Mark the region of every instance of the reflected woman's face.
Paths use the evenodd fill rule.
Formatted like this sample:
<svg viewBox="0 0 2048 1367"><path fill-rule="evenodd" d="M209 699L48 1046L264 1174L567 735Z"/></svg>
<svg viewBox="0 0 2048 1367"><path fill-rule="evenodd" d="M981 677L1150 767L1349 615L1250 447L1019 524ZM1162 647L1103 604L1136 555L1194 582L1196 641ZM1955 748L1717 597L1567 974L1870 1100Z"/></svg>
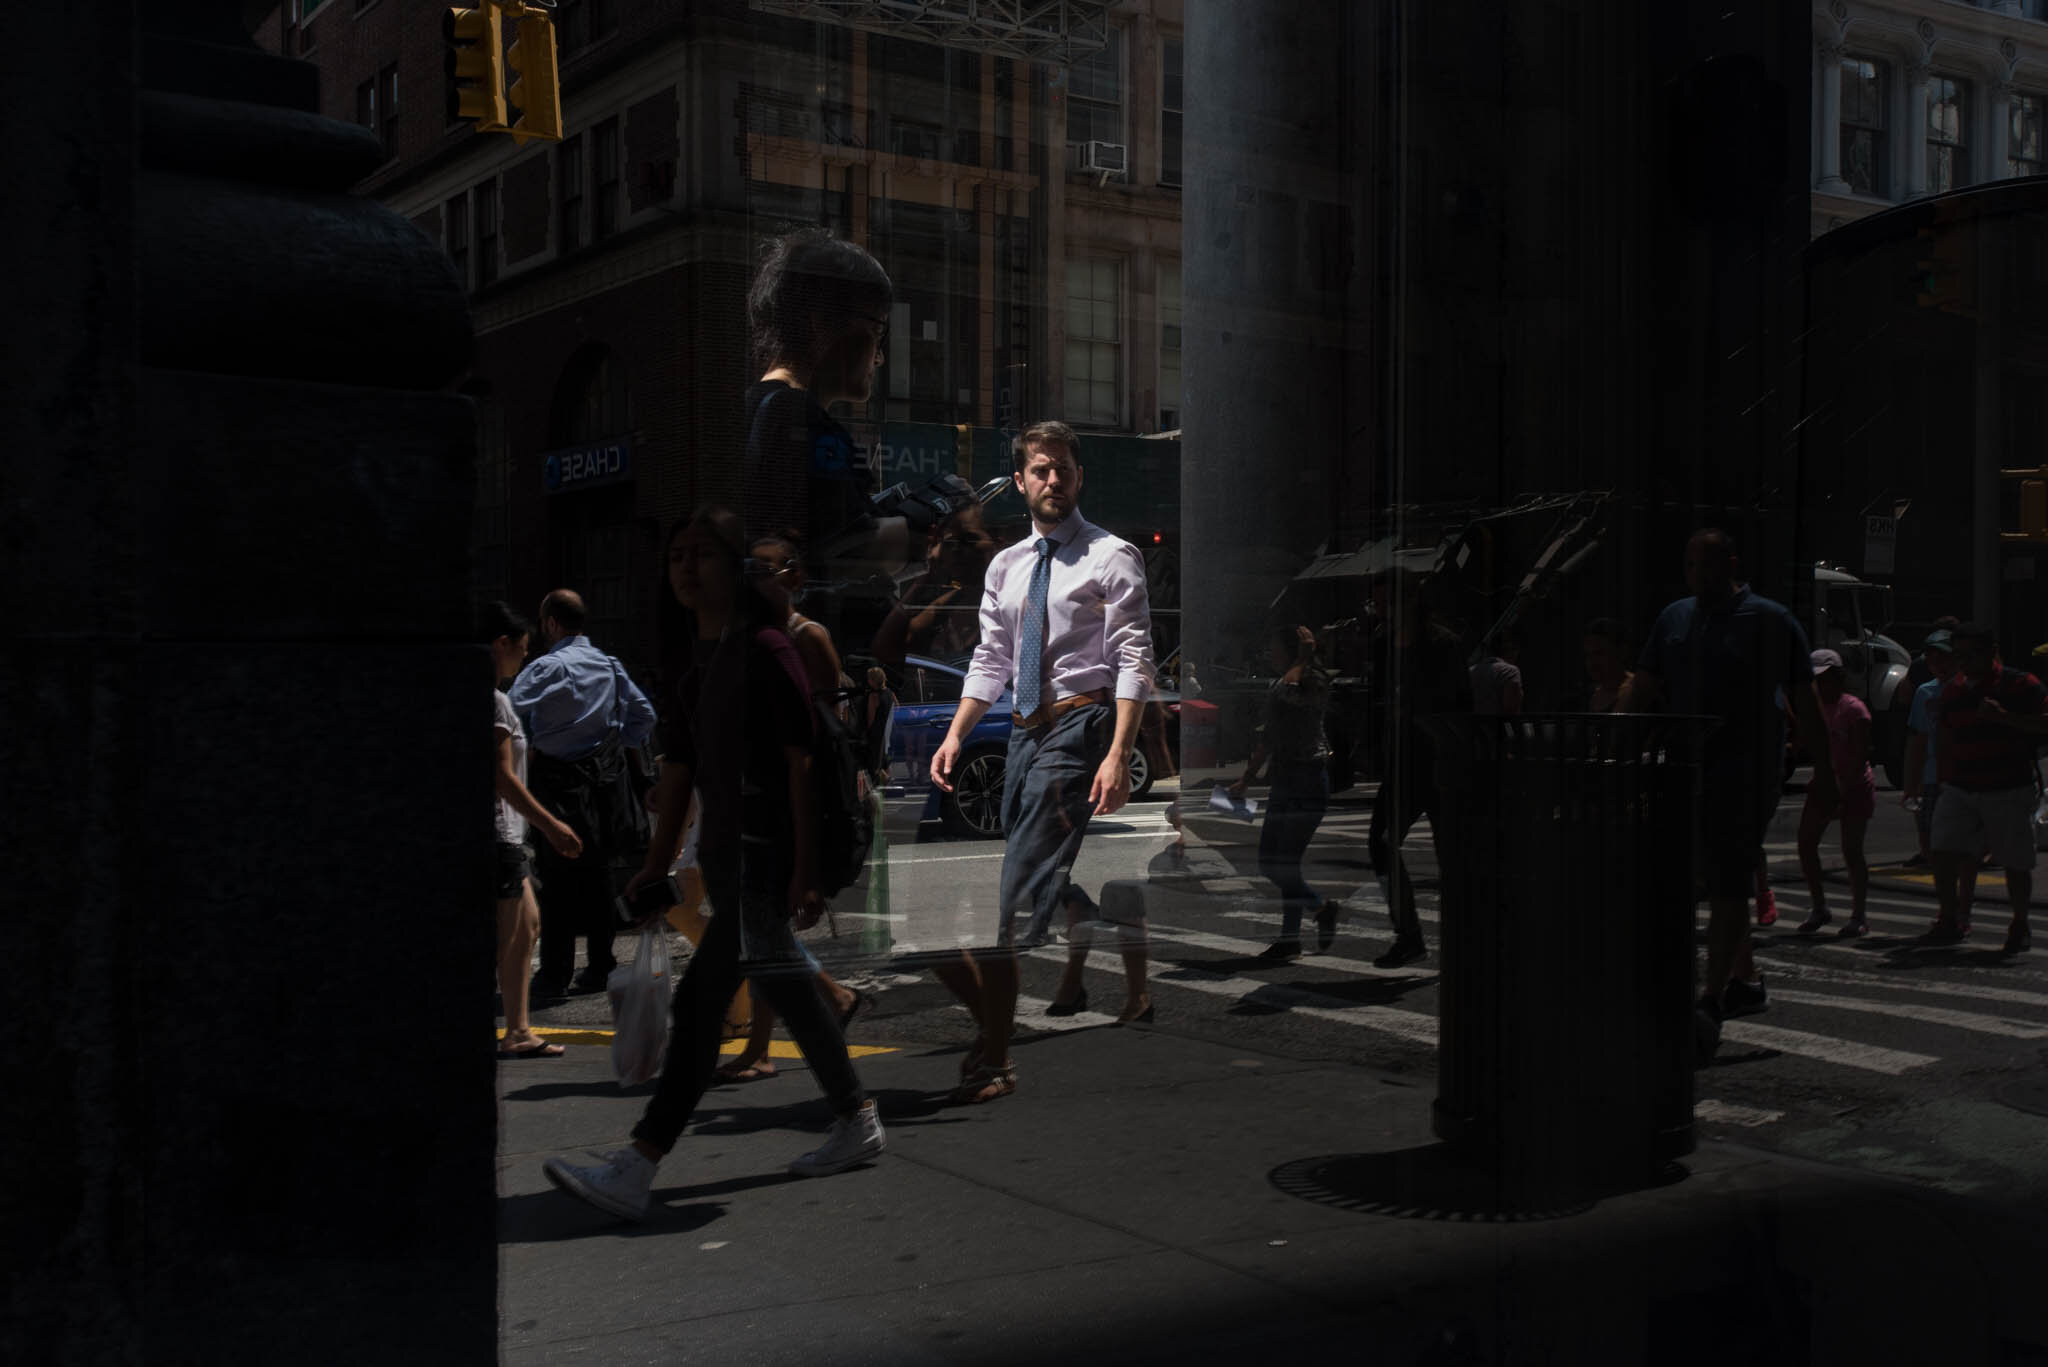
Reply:
<svg viewBox="0 0 2048 1367"><path fill-rule="evenodd" d="M738 574L728 552L712 535L700 528L688 527L671 540L668 558L668 572L670 587L679 603L693 611L730 607L737 590Z"/></svg>

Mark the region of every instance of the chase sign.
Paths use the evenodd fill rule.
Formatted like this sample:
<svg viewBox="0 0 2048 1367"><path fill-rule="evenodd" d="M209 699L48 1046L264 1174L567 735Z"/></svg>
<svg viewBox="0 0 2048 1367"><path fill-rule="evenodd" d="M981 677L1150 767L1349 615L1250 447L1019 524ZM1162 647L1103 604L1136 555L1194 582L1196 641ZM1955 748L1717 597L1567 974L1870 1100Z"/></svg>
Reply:
<svg viewBox="0 0 2048 1367"><path fill-rule="evenodd" d="M630 477L630 444L622 439L544 453L544 476L548 493L553 494L590 486L618 482Z"/></svg>

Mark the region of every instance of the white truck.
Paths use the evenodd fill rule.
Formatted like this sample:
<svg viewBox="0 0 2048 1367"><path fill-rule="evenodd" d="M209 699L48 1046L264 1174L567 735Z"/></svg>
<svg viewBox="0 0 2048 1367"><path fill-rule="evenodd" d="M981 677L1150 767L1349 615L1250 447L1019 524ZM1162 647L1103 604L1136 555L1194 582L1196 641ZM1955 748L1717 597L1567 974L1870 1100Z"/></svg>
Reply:
<svg viewBox="0 0 2048 1367"><path fill-rule="evenodd" d="M1800 569L1793 607L1815 648L1828 647L1842 655L1848 691L1866 704L1872 716L1872 757L1893 787L1901 786L1911 692L1905 683L1913 658L1912 652L1882 631L1894 622L1892 588L1864 581L1841 569L1822 563Z"/></svg>

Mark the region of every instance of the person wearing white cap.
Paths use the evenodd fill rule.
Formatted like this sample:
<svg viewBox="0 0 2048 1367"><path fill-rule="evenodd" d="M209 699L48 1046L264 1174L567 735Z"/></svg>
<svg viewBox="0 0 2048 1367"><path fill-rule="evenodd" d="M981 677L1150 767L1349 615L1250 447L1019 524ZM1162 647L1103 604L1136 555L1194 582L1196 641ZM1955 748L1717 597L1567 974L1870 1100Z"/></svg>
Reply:
<svg viewBox="0 0 2048 1367"><path fill-rule="evenodd" d="M1831 798L1820 784L1810 784L1797 836L1799 860L1809 889L1811 914L1797 929L1799 935L1813 935L1829 923L1818 845L1829 823L1839 817L1843 855L1850 886L1851 916L1836 934L1843 938L1859 938L1870 933L1866 915L1868 866L1864 851L1865 831L1875 809L1875 779L1868 761L1871 718L1866 705L1846 692L1843 662L1836 650L1822 648L1810 652L1815 689L1828 740L1828 754L1814 756L1815 766L1830 765L1838 792Z"/></svg>

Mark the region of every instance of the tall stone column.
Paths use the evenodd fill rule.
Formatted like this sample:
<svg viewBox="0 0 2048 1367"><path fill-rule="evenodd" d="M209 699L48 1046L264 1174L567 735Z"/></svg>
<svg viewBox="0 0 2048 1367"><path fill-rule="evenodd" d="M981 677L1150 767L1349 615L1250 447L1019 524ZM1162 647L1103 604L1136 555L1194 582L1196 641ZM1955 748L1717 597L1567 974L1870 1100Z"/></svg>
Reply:
<svg viewBox="0 0 2048 1367"><path fill-rule="evenodd" d="M1344 297L1355 219L1346 196L1344 119L1347 101L1359 96L1346 58L1354 8L1301 0L1245 5L1229 0L1192 0L1187 9L1187 87L1202 94L1188 105L1184 236L1183 651L1212 690L1227 677L1219 668L1264 655L1261 635L1271 600L1332 534L1334 481L1351 402L1344 381ZM1225 717L1225 751L1232 749L1233 720Z"/></svg>
<svg viewBox="0 0 2048 1367"><path fill-rule="evenodd" d="M4 205L13 265L6 286L32 403L0 405L8 474L0 489L16 648L0 653L0 767L9 775L0 862L9 872L8 998L29 1107L7 1129L5 1226L17 1244L0 1360L374 1361L392 1354L478 1364L495 1360L495 1114L491 1051L488 662L472 636L467 542L475 480L471 404L451 392L471 355L465 299L436 244L350 186L384 159L370 130L319 118L315 70L259 52L244 25L261 4L43 6L21 15L0 102L17 158Z"/></svg>
<svg viewBox="0 0 2048 1367"><path fill-rule="evenodd" d="M1822 87L1820 126L1820 172L1818 189L1828 193L1847 194L1851 188L1840 173L1842 109L1842 63L1846 48L1839 41L1820 45Z"/></svg>
<svg viewBox="0 0 2048 1367"><path fill-rule="evenodd" d="M1907 70L1907 144L1904 149L1906 176L1906 198L1920 198L1927 193L1927 132L1929 84L1931 69L1926 63L1911 65Z"/></svg>
<svg viewBox="0 0 2048 1367"><path fill-rule="evenodd" d="M1987 163L1981 176L1976 179L1980 182L2002 180L2012 175L2008 164L2012 100L2015 92L2012 82L2000 81L1989 86L1990 98L1988 112Z"/></svg>

